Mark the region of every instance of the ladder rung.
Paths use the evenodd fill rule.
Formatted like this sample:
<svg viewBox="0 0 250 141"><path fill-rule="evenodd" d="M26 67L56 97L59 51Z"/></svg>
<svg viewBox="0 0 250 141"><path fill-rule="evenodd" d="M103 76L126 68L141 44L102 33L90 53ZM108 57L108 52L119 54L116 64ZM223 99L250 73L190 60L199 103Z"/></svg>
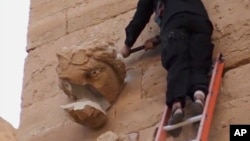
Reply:
<svg viewBox="0 0 250 141"><path fill-rule="evenodd" d="M182 122L178 123L174 125L168 125L163 127L164 130L169 131L173 130L177 128L182 127L189 124L200 121L202 117L202 114L194 117L192 117Z"/></svg>

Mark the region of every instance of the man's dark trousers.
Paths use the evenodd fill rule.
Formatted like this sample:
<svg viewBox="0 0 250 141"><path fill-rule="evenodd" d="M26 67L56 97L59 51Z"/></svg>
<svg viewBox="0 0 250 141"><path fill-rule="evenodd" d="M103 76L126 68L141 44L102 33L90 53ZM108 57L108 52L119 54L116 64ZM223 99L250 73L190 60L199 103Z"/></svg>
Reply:
<svg viewBox="0 0 250 141"><path fill-rule="evenodd" d="M181 102L183 109L185 106L185 102L186 96L190 96L193 100L193 95L196 90L202 90L206 94L208 93L208 89L209 81L208 73L212 64L212 59L213 45L211 41L211 37L213 30L210 20L199 15L188 13L181 13L171 18L171 19L167 24L165 28L162 28L160 36L161 40L162 55L161 56L162 60L162 64L168 72L167 80L166 103L170 109L174 102Z"/></svg>

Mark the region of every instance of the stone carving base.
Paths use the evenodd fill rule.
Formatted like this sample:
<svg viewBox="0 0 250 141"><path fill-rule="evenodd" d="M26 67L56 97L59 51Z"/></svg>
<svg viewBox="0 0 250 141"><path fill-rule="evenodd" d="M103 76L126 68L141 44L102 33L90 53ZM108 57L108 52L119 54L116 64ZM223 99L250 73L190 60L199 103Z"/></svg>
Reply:
<svg viewBox="0 0 250 141"><path fill-rule="evenodd" d="M61 106L70 116L74 121L84 126L88 127L92 129L98 129L104 126L107 120L107 116L106 113L101 107L98 103L90 101L91 100L85 100L77 102Z"/></svg>

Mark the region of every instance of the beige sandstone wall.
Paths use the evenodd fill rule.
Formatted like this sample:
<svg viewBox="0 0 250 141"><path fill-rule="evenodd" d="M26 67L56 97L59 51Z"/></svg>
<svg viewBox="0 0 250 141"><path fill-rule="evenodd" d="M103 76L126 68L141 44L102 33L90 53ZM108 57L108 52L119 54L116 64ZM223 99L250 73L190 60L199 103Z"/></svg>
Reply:
<svg viewBox="0 0 250 141"><path fill-rule="evenodd" d="M12 125L2 118L0 116L0 141L17 141L16 136L16 131L17 131Z"/></svg>
<svg viewBox="0 0 250 141"><path fill-rule="evenodd" d="M52 141L56 140L65 141L93 141L101 134L109 130L119 133L126 133L137 130L140 134L140 141L146 141L151 138L155 127L159 121L164 104L165 78L166 73L161 67L159 54L159 50L144 53L144 51L131 55L126 61L128 72L126 79L127 83L117 102L109 111L109 120L106 126L101 130L95 132L81 126L71 121L64 111L59 107L70 102L67 97L59 88L55 68L57 64L56 51L62 47L67 46L71 46L80 41L84 42L96 39L105 39L114 41L117 47L121 47L124 39L124 28L133 14L137 1L125 0L31 0L27 50L28 54L25 64L23 89L22 96L22 102L21 121L17 136L19 141ZM229 123L250 123L250 116L244 111L249 111L249 94L250 64L250 52L249 48L250 44L250 29L249 0L203 0L208 10L214 25L214 33L213 37L215 45L215 54L220 51L225 55L226 63L226 69L213 123L210 138L211 141L228 140ZM139 45L147 38L154 35L158 30L152 21L135 45Z"/></svg>

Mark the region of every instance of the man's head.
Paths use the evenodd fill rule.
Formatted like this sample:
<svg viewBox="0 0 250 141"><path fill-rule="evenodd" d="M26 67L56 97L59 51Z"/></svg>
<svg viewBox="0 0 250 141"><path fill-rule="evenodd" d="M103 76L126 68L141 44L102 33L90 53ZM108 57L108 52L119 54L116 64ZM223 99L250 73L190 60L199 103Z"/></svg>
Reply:
<svg viewBox="0 0 250 141"><path fill-rule="evenodd" d="M117 59L117 55L115 51L113 43L93 41L93 42L88 43L66 48L63 48L57 53L58 63L56 70L58 74L59 78L62 83L69 83L81 85L90 84L102 94L108 101L113 102L116 98L120 91L123 85L124 79L126 74L125 67L124 63L120 60ZM65 93L70 96L68 87L61 86Z"/></svg>

